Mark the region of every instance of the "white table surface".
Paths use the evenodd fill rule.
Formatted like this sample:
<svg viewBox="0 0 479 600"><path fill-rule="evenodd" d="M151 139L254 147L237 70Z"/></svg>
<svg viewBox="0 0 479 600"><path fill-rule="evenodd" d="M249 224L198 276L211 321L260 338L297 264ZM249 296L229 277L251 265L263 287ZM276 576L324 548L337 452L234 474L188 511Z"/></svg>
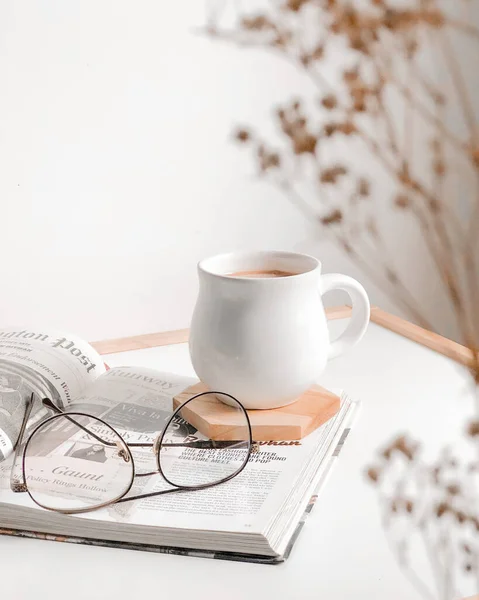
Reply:
<svg viewBox="0 0 479 600"><path fill-rule="evenodd" d="M364 477L364 467L371 461L376 449L398 432L406 430L421 437L431 450L457 438L472 405L465 371L448 359L375 325L371 325L362 343L348 354L331 362L319 382L329 388L341 388L363 401L362 411L334 469L287 562L278 566L259 565L31 540L0 536L0 593L2 600L102 599L107 600L167 598L195 600L227 598L231 600L252 598L345 600L349 598L398 600L419 598L393 560L380 525L375 493ZM135 364L194 376L185 344L111 355L105 359L112 366ZM331 325L334 335L344 325L334 321Z"/></svg>

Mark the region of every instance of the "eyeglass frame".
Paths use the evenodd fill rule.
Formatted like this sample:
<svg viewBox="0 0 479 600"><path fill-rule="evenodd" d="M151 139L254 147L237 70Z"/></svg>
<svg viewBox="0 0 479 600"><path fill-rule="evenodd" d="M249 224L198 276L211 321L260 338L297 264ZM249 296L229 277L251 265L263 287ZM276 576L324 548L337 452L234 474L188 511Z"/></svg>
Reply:
<svg viewBox="0 0 479 600"><path fill-rule="evenodd" d="M196 491L217 486L232 479L241 473L248 464L251 454L259 452L259 444L253 442L251 423L247 412L241 402L229 394L222 392L208 391L194 395L176 408L171 416L167 421L163 430L159 432L153 443L135 442L128 444L116 430L104 420L96 416L81 412L67 412L57 406L48 397L42 400L43 406L56 413L38 424L29 435L22 452L22 481L15 480L13 470L11 474L11 490L16 493L27 493L34 503L44 509L63 514L79 514L91 512L114 504L163 495L176 492ZM78 427L106 446L118 446L118 442L108 442L79 423L69 417L77 415L97 420L113 432L121 441L122 446L118 454L127 462L131 462L131 479L126 490L116 498L89 508L71 509L57 509L45 506L36 500L28 488L25 465L27 449L32 439L39 429L51 422L62 417L66 418ZM165 475L161 467L160 456L160 448L167 446L191 446L191 444L163 444L163 439L170 425L181 409L190 402L202 396L211 395L224 395L239 405L246 419L249 444L246 457L242 465L233 473L216 482L209 483L192 486L182 486L172 483ZM166 482L174 488L125 498L137 477L153 476L157 474L161 475ZM144 473L136 473L134 458L130 448L151 448L156 458L157 470ZM13 465L16 465L29 418L35 401L35 396L33 392L27 402L26 410L17 440ZM237 443L237 439L230 441L216 441L219 445L231 443ZM200 441L191 443L202 443ZM126 456L120 453L125 452Z"/></svg>

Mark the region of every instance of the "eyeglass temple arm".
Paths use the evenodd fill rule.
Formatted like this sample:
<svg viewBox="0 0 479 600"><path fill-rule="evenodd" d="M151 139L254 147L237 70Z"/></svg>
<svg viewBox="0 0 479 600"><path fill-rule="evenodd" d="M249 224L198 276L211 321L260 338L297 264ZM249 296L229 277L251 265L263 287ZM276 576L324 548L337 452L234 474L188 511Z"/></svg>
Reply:
<svg viewBox="0 0 479 600"><path fill-rule="evenodd" d="M15 447L17 448L20 446L24 436L27 424L31 414L33 408L34 402L34 394L33 392L26 402L26 407L22 423L17 440L16 439Z"/></svg>
<svg viewBox="0 0 479 600"><path fill-rule="evenodd" d="M58 407L48 398L44 398L42 402L44 406L52 410L57 414L61 414L71 422L84 431L89 435L98 441L107 446L114 447L118 445L116 443L105 440L100 436L99 436L68 415L65 411Z"/></svg>
<svg viewBox="0 0 479 600"><path fill-rule="evenodd" d="M23 472L19 467L19 462L22 449L22 444L25 433L26 427L32 411L34 403L34 393L32 393L28 400L27 398L25 411L18 437L15 444L15 451L14 458L10 475L10 487L13 492L20 493L28 491L23 480Z"/></svg>

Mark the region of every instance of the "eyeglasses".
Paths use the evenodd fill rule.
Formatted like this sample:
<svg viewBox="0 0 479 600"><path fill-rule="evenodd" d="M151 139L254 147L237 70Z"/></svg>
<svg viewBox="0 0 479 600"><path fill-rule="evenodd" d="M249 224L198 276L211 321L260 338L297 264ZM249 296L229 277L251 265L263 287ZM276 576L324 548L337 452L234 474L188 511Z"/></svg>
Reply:
<svg viewBox="0 0 479 600"><path fill-rule="evenodd" d="M201 490L221 484L237 476L245 467L252 453L259 449L253 444L250 422L246 411L240 402L228 394L217 392L206 392L194 396L179 406L173 413L153 443L127 443L122 435L101 418L81 412L65 412L46 398L41 403L55 414L36 426L23 447L22 442L35 400L33 393L29 400L19 436L14 465L21 458L21 480L12 473L11 485L13 492L27 492L33 501L42 508L68 514L89 512L116 503L148 498L174 492ZM222 415L227 413L228 426L215 428L215 437L201 434L192 422L198 424L211 416L221 400ZM156 465L153 471L137 472L131 449L145 449L136 459L144 464L148 449L152 450ZM164 482L147 480L147 491L143 494L140 478L160 474L172 488L164 489Z"/></svg>

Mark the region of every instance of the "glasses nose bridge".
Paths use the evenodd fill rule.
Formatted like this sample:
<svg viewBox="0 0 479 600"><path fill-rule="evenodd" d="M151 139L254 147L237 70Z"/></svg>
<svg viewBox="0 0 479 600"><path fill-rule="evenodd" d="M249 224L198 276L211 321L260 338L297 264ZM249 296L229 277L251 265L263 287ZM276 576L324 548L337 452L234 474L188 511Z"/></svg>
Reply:
<svg viewBox="0 0 479 600"><path fill-rule="evenodd" d="M162 430L156 437L154 442L151 447L152 452L156 459L156 471L140 472L141 473L135 472L135 477L143 477L161 474L161 469L159 468L158 459L157 460L161 439L163 434Z"/></svg>

